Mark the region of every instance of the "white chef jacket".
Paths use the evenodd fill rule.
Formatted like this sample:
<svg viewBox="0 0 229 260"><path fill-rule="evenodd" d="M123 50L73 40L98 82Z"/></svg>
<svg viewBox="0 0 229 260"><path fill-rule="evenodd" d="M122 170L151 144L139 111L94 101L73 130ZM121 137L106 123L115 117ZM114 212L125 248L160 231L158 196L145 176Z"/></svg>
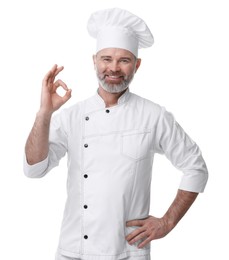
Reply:
<svg viewBox="0 0 229 260"><path fill-rule="evenodd" d="M59 253L66 256L90 260L115 260L131 256L150 255L150 244L141 249L137 249L137 244L130 246L125 239L126 235L132 232L137 227L126 227L126 221L136 219L148 218L150 206L150 189L153 158L155 153L165 154L172 164L183 172L179 189L195 192L203 192L207 181L208 174L206 166L198 147L183 130L175 120L173 116L162 107L150 101L131 93L127 90L119 99L117 105L107 108L102 98L97 93L92 97L69 108L63 109L52 117L49 141L49 154L45 161L29 166L25 158L24 165L25 175L33 178L42 177L54 167L58 165L60 159L67 153L68 159L67 199L62 224L58 249Z"/></svg>

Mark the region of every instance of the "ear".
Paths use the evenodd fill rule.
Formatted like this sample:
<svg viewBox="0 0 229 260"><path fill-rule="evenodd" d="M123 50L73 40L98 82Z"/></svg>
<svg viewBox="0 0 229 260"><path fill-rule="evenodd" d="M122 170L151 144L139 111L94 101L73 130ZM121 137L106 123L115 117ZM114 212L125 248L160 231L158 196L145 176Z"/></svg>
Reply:
<svg viewBox="0 0 229 260"><path fill-rule="evenodd" d="M96 63L96 55L94 55L92 56L94 67L95 69Z"/></svg>
<svg viewBox="0 0 229 260"><path fill-rule="evenodd" d="M136 62L135 69L135 73L136 73L141 64L141 59L139 57Z"/></svg>

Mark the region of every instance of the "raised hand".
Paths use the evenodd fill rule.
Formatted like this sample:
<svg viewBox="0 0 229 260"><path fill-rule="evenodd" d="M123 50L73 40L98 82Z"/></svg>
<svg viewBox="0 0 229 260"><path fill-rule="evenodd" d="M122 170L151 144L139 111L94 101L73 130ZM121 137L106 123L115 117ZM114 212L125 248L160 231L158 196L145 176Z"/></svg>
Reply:
<svg viewBox="0 0 229 260"><path fill-rule="evenodd" d="M68 89L67 85L61 80L59 79L55 81L55 77L65 68L63 66L59 67L55 64L52 69L46 74L42 82L42 86L41 101L40 110L43 112L50 114L57 110L71 98L71 89ZM64 96L62 97L57 93L57 89L58 87L62 87L66 92Z"/></svg>

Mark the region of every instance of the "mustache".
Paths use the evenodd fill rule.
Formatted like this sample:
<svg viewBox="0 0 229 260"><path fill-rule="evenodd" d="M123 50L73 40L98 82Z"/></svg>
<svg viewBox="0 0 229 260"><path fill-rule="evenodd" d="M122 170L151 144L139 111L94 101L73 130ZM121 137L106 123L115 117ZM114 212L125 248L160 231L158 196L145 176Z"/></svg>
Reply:
<svg viewBox="0 0 229 260"><path fill-rule="evenodd" d="M119 77L117 76L121 77L125 77L125 75L121 73L104 73L105 76L116 76Z"/></svg>
<svg viewBox="0 0 229 260"><path fill-rule="evenodd" d="M98 69L97 68L96 66L96 73L100 80L105 80L105 78L110 76L117 77L121 77L125 80L129 79L128 78L128 76L124 73L120 71L116 72L112 71L106 71L99 73Z"/></svg>

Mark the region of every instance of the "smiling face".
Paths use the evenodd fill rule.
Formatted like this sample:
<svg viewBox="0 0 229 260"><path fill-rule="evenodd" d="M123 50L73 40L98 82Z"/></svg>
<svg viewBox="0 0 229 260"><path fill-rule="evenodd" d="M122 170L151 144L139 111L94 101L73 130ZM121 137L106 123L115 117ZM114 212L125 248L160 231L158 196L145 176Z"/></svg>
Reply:
<svg viewBox="0 0 229 260"><path fill-rule="evenodd" d="M141 63L141 60L136 58L132 53L128 51L123 49L112 48L108 48L100 51L95 55L93 57L96 72L100 87L101 87L106 91L110 93L120 93L126 89L127 89Z"/></svg>

